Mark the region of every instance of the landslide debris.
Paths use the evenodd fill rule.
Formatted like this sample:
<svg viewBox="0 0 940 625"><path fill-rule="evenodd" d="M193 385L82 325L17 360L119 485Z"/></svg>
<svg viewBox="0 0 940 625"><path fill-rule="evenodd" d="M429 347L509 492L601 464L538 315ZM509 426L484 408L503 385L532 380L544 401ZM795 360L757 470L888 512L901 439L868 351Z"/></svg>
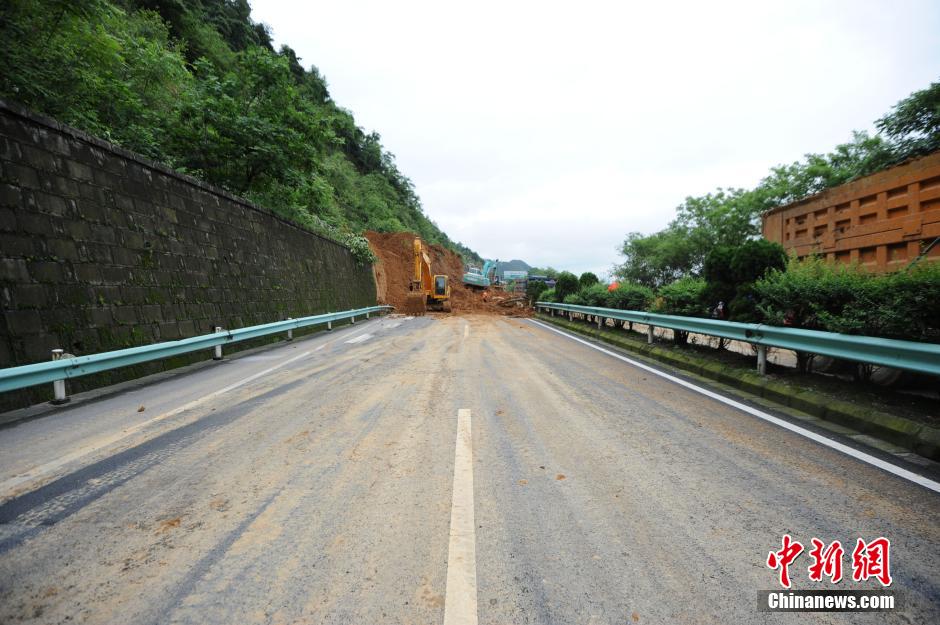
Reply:
<svg viewBox="0 0 940 625"><path fill-rule="evenodd" d="M413 240L417 235L407 232L383 233L368 231L365 235L377 260L373 266L378 303L391 305L400 311L405 311L410 281L413 274ZM515 317L531 315L531 308L516 306L518 300L524 303L519 294L505 293L489 289L485 301L482 291L469 288L462 283L464 267L461 257L453 251L425 242L430 254L432 270L436 274L447 274L451 290L451 310L456 313L487 313Z"/></svg>

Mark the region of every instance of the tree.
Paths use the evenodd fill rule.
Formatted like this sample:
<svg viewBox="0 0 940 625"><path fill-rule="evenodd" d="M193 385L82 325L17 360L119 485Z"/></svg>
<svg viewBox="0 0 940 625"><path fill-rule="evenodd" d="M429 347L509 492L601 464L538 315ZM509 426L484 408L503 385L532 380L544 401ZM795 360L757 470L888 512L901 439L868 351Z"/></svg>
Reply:
<svg viewBox="0 0 940 625"><path fill-rule="evenodd" d="M177 43L171 41L168 30L158 16L149 12L128 14L103 2L70 2L62 0L47 3L36 0L19 0L4 4L0 18L0 95L157 160L171 160L162 139L178 118L178 94L188 93L193 83Z"/></svg>
<svg viewBox="0 0 940 625"><path fill-rule="evenodd" d="M898 160L929 153L940 149L940 80L923 90L915 92L894 106L891 112L876 122L876 127L894 142L894 147Z"/></svg>
<svg viewBox="0 0 940 625"><path fill-rule="evenodd" d="M172 148L180 160L179 165L190 171L197 172L210 182L226 187L240 194L263 193L273 182L296 176L295 186L300 183L304 172L314 171L333 137L322 115L302 100L295 87L288 60L255 47L240 53L233 70L222 73L206 61L199 60L194 68L200 79L196 88L182 103L180 124L174 128Z"/></svg>
<svg viewBox="0 0 940 625"><path fill-rule="evenodd" d="M599 279L595 273L589 272L585 272L581 274L578 280L580 288L584 288L598 283Z"/></svg>
<svg viewBox="0 0 940 625"><path fill-rule="evenodd" d="M731 275L737 284L750 284L762 277L770 270L781 270L785 268L787 261L787 255L784 249L780 244L762 239L746 241L735 248L731 260Z"/></svg>
<svg viewBox="0 0 940 625"><path fill-rule="evenodd" d="M720 246L713 248L706 258L702 274L707 286L703 292L703 305L710 309L719 302L724 302L730 318L739 321L756 321L759 316L756 307L756 303L751 291L752 284L771 270L781 270L786 266L787 256L781 245L761 239L746 241L738 246Z"/></svg>
<svg viewBox="0 0 940 625"><path fill-rule="evenodd" d="M567 271L563 271L556 277L556 284L554 288L557 301L564 301L567 296L574 294L578 291L579 287L578 279L574 274Z"/></svg>
<svg viewBox="0 0 940 625"><path fill-rule="evenodd" d="M548 290L547 284L539 280L529 280L526 287L526 296L530 303L530 304L540 300L544 292Z"/></svg>
<svg viewBox="0 0 940 625"><path fill-rule="evenodd" d="M681 277L692 273L696 266L696 254L694 245L686 233L677 228L669 228L651 235L644 235L636 232L628 234L621 251L626 260L614 270L615 275L624 281L635 283L654 288L667 284Z"/></svg>
<svg viewBox="0 0 940 625"><path fill-rule="evenodd" d="M555 279L560 272L552 267L540 268L535 267L531 267L529 271L529 275L544 276L550 279Z"/></svg>
<svg viewBox="0 0 940 625"><path fill-rule="evenodd" d="M728 246L716 246L706 256L703 267L702 276L706 283L706 287L703 293L703 303L709 308L722 301L727 305L735 296L738 284L732 268L732 264L735 254L735 248Z"/></svg>

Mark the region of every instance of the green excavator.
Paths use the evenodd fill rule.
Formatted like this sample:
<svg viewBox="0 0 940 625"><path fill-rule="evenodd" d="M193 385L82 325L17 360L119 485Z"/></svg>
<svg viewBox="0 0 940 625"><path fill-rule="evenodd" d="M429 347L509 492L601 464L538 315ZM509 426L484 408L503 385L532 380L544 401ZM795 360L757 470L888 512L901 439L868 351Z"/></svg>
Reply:
<svg viewBox="0 0 940 625"><path fill-rule="evenodd" d="M498 272L499 259L486 261L482 269L470 265L467 272L463 276L462 280L465 285L472 287L481 289L494 288L501 288Z"/></svg>

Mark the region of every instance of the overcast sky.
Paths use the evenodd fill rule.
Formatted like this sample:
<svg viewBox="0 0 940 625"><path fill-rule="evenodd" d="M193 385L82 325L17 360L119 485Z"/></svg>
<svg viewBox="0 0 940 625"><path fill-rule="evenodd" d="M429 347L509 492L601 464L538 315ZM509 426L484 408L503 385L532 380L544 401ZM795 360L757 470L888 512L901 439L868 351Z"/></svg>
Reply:
<svg viewBox="0 0 940 625"><path fill-rule="evenodd" d="M619 260L618 247L629 231L653 232L665 226L685 196L703 194L720 186L753 186L773 165L798 159L806 152L823 152L850 138L852 129L867 129L898 100L940 78L940 4L935 0L727 2L551 2L341 1L251 0L254 20L269 24L276 42L294 47L305 66L316 65L327 79L334 101L353 112L360 127L379 132L403 173L413 179L427 214L449 235L489 258L520 258L539 266L606 272Z"/></svg>

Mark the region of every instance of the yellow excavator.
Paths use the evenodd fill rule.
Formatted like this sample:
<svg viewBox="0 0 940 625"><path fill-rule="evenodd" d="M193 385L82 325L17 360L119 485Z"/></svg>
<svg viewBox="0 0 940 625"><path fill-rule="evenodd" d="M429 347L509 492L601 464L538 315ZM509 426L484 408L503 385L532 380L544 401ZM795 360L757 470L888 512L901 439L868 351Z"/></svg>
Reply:
<svg viewBox="0 0 940 625"><path fill-rule="evenodd" d="M416 237L413 242L414 258L414 273L409 285L409 292L406 299L406 314L422 314L428 310L433 310L447 312L451 312L450 289L447 274L441 274L433 275L428 252L420 238Z"/></svg>

